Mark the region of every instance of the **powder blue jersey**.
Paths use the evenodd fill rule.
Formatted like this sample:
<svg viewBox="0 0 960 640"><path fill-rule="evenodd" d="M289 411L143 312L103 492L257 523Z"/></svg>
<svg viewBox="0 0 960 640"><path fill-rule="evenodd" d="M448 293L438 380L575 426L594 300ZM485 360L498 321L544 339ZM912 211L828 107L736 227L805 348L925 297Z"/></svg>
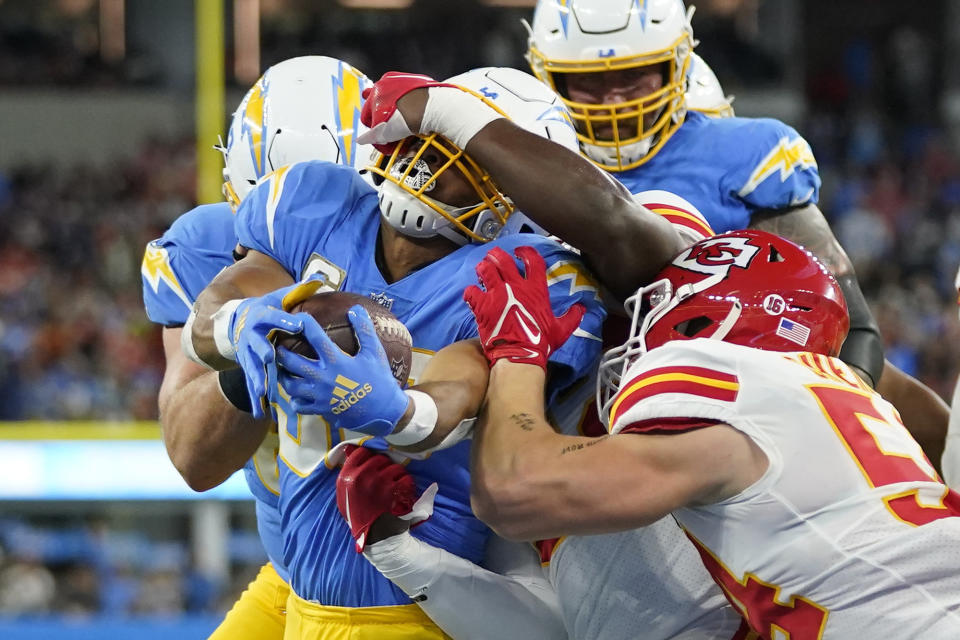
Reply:
<svg viewBox="0 0 960 640"><path fill-rule="evenodd" d="M765 118L710 118L695 112L688 112L684 123L651 159L637 168L611 174L633 193L654 189L669 191L687 199L702 213L716 233L747 228L753 213L761 210L780 209L817 203L821 183L816 162L808 143L792 128L777 120Z"/></svg>
<svg viewBox="0 0 960 640"><path fill-rule="evenodd" d="M227 203L200 206L180 216L162 236L147 245L141 269L144 303L149 319L167 327L180 327L184 325L197 296L220 271L234 262L232 253L237 244L234 228L234 216ZM270 432L244 469L246 480L256 500L258 530L269 558L280 576L286 581L287 572L283 563L278 505L279 483L275 459L278 438L276 432Z"/></svg>
<svg viewBox="0 0 960 640"><path fill-rule="evenodd" d="M564 312L577 301L589 309L576 334L550 358L557 371L550 376L558 389L588 374L595 366L602 345L598 340L604 313L595 284L575 255L548 238L531 234L508 235L488 244L469 244L393 283L387 283L377 266L375 257L381 220L376 191L349 168L312 161L279 170L247 196L237 213L237 234L242 246L268 254L298 280L318 272L324 275L327 289L365 294L391 310L408 327L413 339L414 359L411 377L414 383L431 355L448 344L477 336L476 322L461 296L465 287L476 283L475 265L496 245L511 253L520 245L533 245L546 260L555 312ZM351 434L334 431L319 415L295 415L282 400L275 406L279 429L280 508L284 541L284 559L290 570L290 585L298 596L327 605L352 607L409 604L410 599L356 552L347 526L338 513L335 501L336 469L326 464L325 453ZM421 490L435 481L439 486L433 517L412 531L416 537L475 562L480 562L490 530L471 513L469 498L469 442L465 442L407 465ZM365 445L385 449L385 442L375 439Z"/></svg>

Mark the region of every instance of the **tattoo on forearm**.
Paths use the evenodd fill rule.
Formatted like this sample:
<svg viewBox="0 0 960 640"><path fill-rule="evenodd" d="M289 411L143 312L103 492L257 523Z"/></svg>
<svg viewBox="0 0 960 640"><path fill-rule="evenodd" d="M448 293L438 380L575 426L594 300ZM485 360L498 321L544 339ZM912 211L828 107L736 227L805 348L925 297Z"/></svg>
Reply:
<svg viewBox="0 0 960 640"><path fill-rule="evenodd" d="M582 450L600 443L607 437L605 436L596 438L584 443L576 443L569 445L563 447L560 453L561 456L565 454Z"/></svg>
<svg viewBox="0 0 960 640"><path fill-rule="evenodd" d="M529 413L519 413L510 415L510 420L520 428L525 431L532 431L536 423L535 419Z"/></svg>

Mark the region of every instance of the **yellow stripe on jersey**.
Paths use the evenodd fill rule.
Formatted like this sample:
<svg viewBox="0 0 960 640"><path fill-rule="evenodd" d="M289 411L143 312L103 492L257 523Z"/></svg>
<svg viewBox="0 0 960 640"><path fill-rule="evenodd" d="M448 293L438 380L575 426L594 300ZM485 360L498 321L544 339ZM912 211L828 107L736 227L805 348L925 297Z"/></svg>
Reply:
<svg viewBox="0 0 960 640"><path fill-rule="evenodd" d="M159 293L160 281L164 282L188 308L192 310L192 302L178 280L170 264L167 250L152 242L147 245L141 267L141 272L144 278L150 285L155 293Z"/></svg>
<svg viewBox="0 0 960 640"><path fill-rule="evenodd" d="M267 178L270 184L268 200L266 204L266 221L270 246L275 249L274 242L275 237L274 222L277 208L282 196L285 178L291 165L287 165L269 174Z"/></svg>
<svg viewBox="0 0 960 640"><path fill-rule="evenodd" d="M779 170L781 183L783 182L794 172L795 168L818 167L809 145L802 137L798 137L791 141L785 136L779 140L777 144L756 167L745 184L739 192L738 196L743 197L751 193L770 176Z"/></svg>
<svg viewBox="0 0 960 640"><path fill-rule="evenodd" d="M279 453L279 435L275 426L267 433L263 441L251 458L256 473L262 485L273 494L279 496L279 469L277 461Z"/></svg>
<svg viewBox="0 0 960 640"><path fill-rule="evenodd" d="M630 393L640 388L656 383L670 381L684 381L697 383L728 390L739 390L739 383L701 376L688 374L677 373L675 374L661 374L642 379L630 385L621 395Z"/></svg>
<svg viewBox="0 0 960 640"><path fill-rule="evenodd" d="M731 381L684 373L665 373L641 378L619 392L617 398L610 411L611 420L610 425L614 423L613 417L618 415L618 409L623 402L635 392L650 385L666 382L688 382L726 390L739 391L739 383Z"/></svg>

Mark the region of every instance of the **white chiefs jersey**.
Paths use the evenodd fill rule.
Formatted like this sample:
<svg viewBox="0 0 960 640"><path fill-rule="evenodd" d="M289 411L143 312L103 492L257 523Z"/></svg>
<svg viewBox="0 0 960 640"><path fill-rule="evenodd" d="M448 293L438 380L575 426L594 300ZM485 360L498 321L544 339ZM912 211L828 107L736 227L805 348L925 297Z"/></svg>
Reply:
<svg viewBox="0 0 960 640"><path fill-rule="evenodd" d="M814 354L768 352L707 339L669 342L640 358L628 371L611 411L612 432L666 432L674 422L663 417L725 422L749 436L766 454L770 466L759 480L736 496L714 505L676 510L674 516L698 547L706 567L762 638L800 640L846 638L882 638L886 640L954 640L960 637L960 497L946 488L900 421L894 407L864 386L841 361Z"/></svg>
<svg viewBox="0 0 960 640"><path fill-rule="evenodd" d="M695 548L672 518L668 517L641 529L605 535L574 536L538 543L542 561L546 564L549 578L558 596L565 625L571 637L577 640L727 640L734 638L743 620L731 606L705 569ZM552 406L552 418L562 432L572 435L599 435L606 432L597 419L594 401L595 380L590 380Z"/></svg>
<svg viewBox="0 0 960 640"><path fill-rule="evenodd" d="M729 640L735 637L743 619L729 604L704 567L696 550L672 518L666 518L642 529L604 535L571 537L537 543L552 584L558 595L565 624L572 638L579 640L699 640ZM571 435L599 436L607 433L598 419L594 401L596 381L594 377L554 402L550 409L551 419L561 432ZM671 223L684 242L693 244L714 234L704 217L692 204L672 193L655 190L634 194L635 200ZM611 313L604 328L606 345L615 346L625 341L629 322Z"/></svg>

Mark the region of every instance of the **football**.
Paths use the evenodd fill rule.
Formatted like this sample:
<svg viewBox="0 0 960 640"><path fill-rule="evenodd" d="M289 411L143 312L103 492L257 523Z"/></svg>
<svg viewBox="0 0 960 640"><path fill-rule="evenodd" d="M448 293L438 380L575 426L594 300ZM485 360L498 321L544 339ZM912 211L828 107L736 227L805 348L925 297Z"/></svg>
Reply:
<svg viewBox="0 0 960 640"><path fill-rule="evenodd" d="M387 309L368 297L348 292L320 292L288 310L292 313L304 312L311 315L320 325L332 341L347 354L356 355L359 345L356 336L347 316L348 310L355 305L361 305L368 311L387 356L393 376L405 387L409 376L412 358L412 338L406 327ZM313 348L301 335L281 334L276 339L277 345L309 358L318 357Z"/></svg>

